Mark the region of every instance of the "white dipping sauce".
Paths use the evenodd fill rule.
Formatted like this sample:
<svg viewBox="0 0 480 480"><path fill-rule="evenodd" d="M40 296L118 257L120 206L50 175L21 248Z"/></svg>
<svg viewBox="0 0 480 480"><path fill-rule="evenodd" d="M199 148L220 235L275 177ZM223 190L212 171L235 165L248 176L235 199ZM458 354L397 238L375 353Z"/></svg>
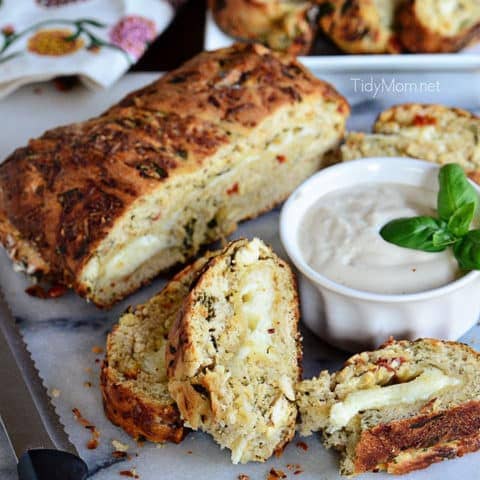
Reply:
<svg viewBox="0 0 480 480"><path fill-rule="evenodd" d="M460 276L459 269L451 248L439 253L430 253L400 247L383 240L379 233L382 227L391 220L422 215L436 216L436 192L417 187L395 184L376 184L372 183L334 192L321 197L307 212L302 221L299 233L299 244L305 260L315 271L338 283L359 290L383 294L403 294L420 292L446 285Z"/></svg>

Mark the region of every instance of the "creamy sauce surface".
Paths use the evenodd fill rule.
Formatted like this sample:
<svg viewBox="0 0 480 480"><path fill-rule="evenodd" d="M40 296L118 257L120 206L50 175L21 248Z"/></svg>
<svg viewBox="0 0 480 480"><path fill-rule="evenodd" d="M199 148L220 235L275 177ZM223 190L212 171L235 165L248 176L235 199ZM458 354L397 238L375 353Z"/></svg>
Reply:
<svg viewBox="0 0 480 480"><path fill-rule="evenodd" d="M299 231L299 244L306 262L317 272L338 283L359 290L383 294L401 294L416 293L443 286L453 281L461 275L451 247L443 252L432 253L403 248L387 242L378 233L384 225L394 219L423 215L436 216L436 192L422 188L397 184L375 184L371 183L333 192L322 197L308 210L302 221Z"/></svg>

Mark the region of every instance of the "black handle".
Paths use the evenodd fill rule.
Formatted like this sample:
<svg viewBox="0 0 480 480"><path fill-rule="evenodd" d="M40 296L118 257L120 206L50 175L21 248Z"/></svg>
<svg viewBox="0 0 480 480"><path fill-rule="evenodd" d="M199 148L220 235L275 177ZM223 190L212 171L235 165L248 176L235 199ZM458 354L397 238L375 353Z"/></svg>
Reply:
<svg viewBox="0 0 480 480"><path fill-rule="evenodd" d="M17 468L19 480L85 480L89 471L83 460L76 456L67 452L57 450L41 449L30 450L23 454L19 460Z"/></svg>

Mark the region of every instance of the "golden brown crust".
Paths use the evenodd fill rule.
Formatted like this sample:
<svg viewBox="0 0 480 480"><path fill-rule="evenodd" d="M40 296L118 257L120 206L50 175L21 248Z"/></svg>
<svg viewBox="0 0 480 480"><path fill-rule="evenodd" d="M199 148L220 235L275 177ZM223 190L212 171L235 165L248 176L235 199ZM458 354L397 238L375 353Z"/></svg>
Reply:
<svg viewBox="0 0 480 480"><path fill-rule="evenodd" d="M108 363L106 360L102 365L101 378L101 387L103 399L104 410L110 421L124 430L135 439L146 439L150 441L162 443L168 441L180 443L186 433L176 405L167 405L149 398L142 398L120 383L112 381Z"/></svg>
<svg viewBox="0 0 480 480"><path fill-rule="evenodd" d="M101 369L101 388L105 413L112 422L123 429L134 438L143 438L155 442L171 441L177 443L181 441L186 433L178 409L173 400L168 395L160 398L152 392L156 386L153 382L159 382L158 378L147 377L142 373L144 361L120 362L118 356L118 350L123 349L123 354L133 361L133 352L128 351L134 348L139 350L149 348L141 345L144 340L142 337L156 334L166 336L170 324L169 320L180 308L185 295L209 259L219 252L208 252L205 256L190 264L172 278L161 291L144 305L138 305L134 309L129 308L125 317L130 314L138 317L138 322L134 324L122 325L122 318L109 334L107 339L106 356ZM161 378L165 376L164 388L166 393L166 365L156 362L156 369ZM132 337L131 343L125 343L123 339L129 330ZM142 388L135 384L139 378L149 383ZM158 343L154 342L154 350L159 348ZM136 332L130 331L136 328Z"/></svg>
<svg viewBox="0 0 480 480"><path fill-rule="evenodd" d="M471 401L444 411L427 414L379 425L362 433L356 448L355 465L355 473L361 473L374 470L386 470L392 473L407 473L413 470L424 468L435 462L472 452L480 448L480 401ZM421 449L427 449L422 455ZM411 455L406 454L410 449Z"/></svg>
<svg viewBox="0 0 480 480"><path fill-rule="evenodd" d="M343 50L348 53L361 54L401 53L402 49L396 34L391 26L383 25L381 21L382 14L373 0L317 0L319 7L319 24L325 34L329 37Z"/></svg>
<svg viewBox="0 0 480 480"><path fill-rule="evenodd" d="M311 6L310 2L289 1L233 0L209 0L209 6L216 22L223 31L232 36L237 38L261 43L275 50L287 52L294 55L306 55L310 50L314 39L315 31L313 24L309 21L308 16Z"/></svg>
<svg viewBox="0 0 480 480"><path fill-rule="evenodd" d="M169 346L166 350L166 355L167 375L169 379L193 376L196 370L196 365L192 365L191 359L196 358L196 353L191 339L193 332L193 328L191 324L192 317L185 313L193 311L195 302L195 287L202 282L204 273L217 264L222 262L224 254L229 254L232 249L232 243L224 248L218 255L210 259L205 265L194 283L192 284L190 292L184 301L175 321L170 330L168 340ZM194 412L198 405L188 401L184 406L186 412ZM242 239L234 242L235 251L249 241ZM197 392L192 391L193 396L198 397ZM186 398L191 396L187 394L181 396Z"/></svg>
<svg viewBox="0 0 480 480"><path fill-rule="evenodd" d="M96 248L135 201L180 176L201 169L217 150L228 143L231 132L247 133L280 107L302 101L306 97L320 97L338 104L338 110L347 115L349 105L331 86L317 79L292 58L274 53L258 45L236 45L230 48L212 52L204 52L152 84L126 97L99 117L84 122L50 130L38 139L31 140L27 146L16 150L0 167L0 211L4 211L4 220L0 215L0 239L5 246L8 235L31 246L27 261L29 267L41 264L36 270L47 273L57 283L74 287L79 294L89 297L88 289L78 281L83 268L91 258ZM16 260L26 260L17 253Z"/></svg>
<svg viewBox="0 0 480 480"><path fill-rule="evenodd" d="M470 28L455 35L447 36L433 30L419 19L416 10L416 0L407 0L400 8L398 13L399 35L400 40L406 49L414 53L441 53L456 52L467 46L475 39L480 38L480 22L474 25Z"/></svg>

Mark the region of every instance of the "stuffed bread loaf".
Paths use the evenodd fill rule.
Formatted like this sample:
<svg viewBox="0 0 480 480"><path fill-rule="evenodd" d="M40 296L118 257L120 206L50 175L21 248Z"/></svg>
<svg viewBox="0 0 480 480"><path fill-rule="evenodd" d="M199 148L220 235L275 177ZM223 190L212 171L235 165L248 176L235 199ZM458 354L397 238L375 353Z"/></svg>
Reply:
<svg viewBox="0 0 480 480"><path fill-rule="evenodd" d="M258 45L237 45L230 48L202 53L152 84L129 95L102 115L85 122L53 129L13 153L0 167L0 240L19 269L69 287L99 306L107 307L134 291L162 271L193 256L203 244L216 240L234 231L239 221L259 215L284 200L293 189L322 165L322 155L342 139L349 108L347 102L328 84L317 79L293 58L274 53Z"/></svg>

